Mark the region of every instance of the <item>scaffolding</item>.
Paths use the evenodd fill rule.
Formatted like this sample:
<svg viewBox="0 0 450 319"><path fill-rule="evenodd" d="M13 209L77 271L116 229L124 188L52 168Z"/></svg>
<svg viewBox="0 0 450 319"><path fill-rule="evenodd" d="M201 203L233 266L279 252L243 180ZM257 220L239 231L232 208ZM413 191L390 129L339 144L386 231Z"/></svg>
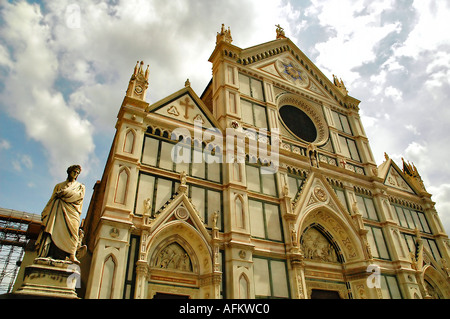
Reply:
<svg viewBox="0 0 450 319"><path fill-rule="evenodd" d="M28 235L29 227L32 224L39 225L41 221L41 216L39 215L22 212L9 209L0 208L0 294L10 293L12 291L14 283L28 243L30 239Z"/></svg>

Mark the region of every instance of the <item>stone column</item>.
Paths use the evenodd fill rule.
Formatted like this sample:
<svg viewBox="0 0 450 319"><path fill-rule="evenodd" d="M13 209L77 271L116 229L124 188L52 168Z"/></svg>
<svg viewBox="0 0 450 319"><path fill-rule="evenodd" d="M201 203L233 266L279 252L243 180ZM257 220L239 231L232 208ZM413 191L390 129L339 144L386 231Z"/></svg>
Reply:
<svg viewBox="0 0 450 319"><path fill-rule="evenodd" d="M136 278L135 299L145 299L147 296L147 284L149 273L149 269L147 253L147 243L149 235L149 231L148 231L150 223L149 214L150 209L146 209L143 216L144 221L143 230L141 235L138 259L136 263Z"/></svg>
<svg viewBox="0 0 450 319"><path fill-rule="evenodd" d="M212 292L211 299L220 299L220 289L222 278L222 273L220 268L219 253L219 246L220 242L219 235L219 229L217 225L218 212L214 212L213 225L212 238L213 260L213 272L211 278Z"/></svg>
<svg viewBox="0 0 450 319"><path fill-rule="evenodd" d="M308 299L305 278L305 269L304 256L300 251L296 251L290 255L291 275L291 281L292 285L291 287L293 291L293 299Z"/></svg>
<svg viewBox="0 0 450 319"><path fill-rule="evenodd" d="M136 282L135 295L135 299L146 299L147 297L147 285L149 273L149 269L148 265L146 261L138 260L136 266Z"/></svg>
<svg viewBox="0 0 450 319"><path fill-rule="evenodd" d="M222 275L221 273L213 272L200 280L200 294L199 298L202 299L220 299L220 284L222 279Z"/></svg>

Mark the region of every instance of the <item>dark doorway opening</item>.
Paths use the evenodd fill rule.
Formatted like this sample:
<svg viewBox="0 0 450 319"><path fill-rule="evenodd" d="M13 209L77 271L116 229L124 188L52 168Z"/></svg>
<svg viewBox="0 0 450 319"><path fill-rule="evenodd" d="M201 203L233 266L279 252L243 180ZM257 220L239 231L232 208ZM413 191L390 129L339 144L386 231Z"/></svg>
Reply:
<svg viewBox="0 0 450 319"><path fill-rule="evenodd" d="M341 299L338 292L337 291L321 290L317 289L313 289L311 295L311 299Z"/></svg>
<svg viewBox="0 0 450 319"><path fill-rule="evenodd" d="M189 299L189 296L185 295L178 295L174 294L160 293L159 292L154 295L153 299Z"/></svg>
<svg viewBox="0 0 450 319"><path fill-rule="evenodd" d="M153 299L189 299L189 296L183 295L165 294L166 293L157 292L153 297Z"/></svg>

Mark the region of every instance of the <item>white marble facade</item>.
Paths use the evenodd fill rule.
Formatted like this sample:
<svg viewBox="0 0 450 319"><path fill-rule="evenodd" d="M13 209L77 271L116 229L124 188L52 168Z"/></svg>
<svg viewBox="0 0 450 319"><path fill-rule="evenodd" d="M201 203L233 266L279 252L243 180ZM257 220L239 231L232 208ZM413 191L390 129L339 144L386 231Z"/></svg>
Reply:
<svg viewBox="0 0 450 319"><path fill-rule="evenodd" d="M291 40L285 36L244 50L233 45L230 30L223 29L218 34L216 46L209 59L212 64L212 80L200 98L190 86L189 81L178 91L151 105L145 102L145 94L152 89L143 63L137 63L118 116L117 131L102 179L96 185L84 226L89 254L89 270L82 273L87 286L84 298L157 298L162 295L196 298L310 298L323 291L344 298L449 298L449 242L434 206L418 175L400 167L386 155L386 161L377 166L359 116L359 101L349 95L343 80L328 80ZM301 132L302 123L307 123L314 132ZM233 144L225 143L228 132L233 132ZM282 106L290 106L283 118L279 111ZM261 145L267 147L268 153L261 153Z"/></svg>

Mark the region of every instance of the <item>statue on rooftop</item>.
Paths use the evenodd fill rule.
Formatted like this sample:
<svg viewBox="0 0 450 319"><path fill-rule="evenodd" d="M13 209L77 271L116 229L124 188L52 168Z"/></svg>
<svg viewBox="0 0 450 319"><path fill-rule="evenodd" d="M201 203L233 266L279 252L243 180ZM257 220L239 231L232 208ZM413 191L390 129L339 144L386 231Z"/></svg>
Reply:
<svg viewBox="0 0 450 319"><path fill-rule="evenodd" d="M276 27L276 35L277 33L276 39L284 39L286 38L284 29L279 25L281 24L275 25Z"/></svg>
<svg viewBox="0 0 450 319"><path fill-rule="evenodd" d="M223 23L221 29L220 34L218 31L216 38L216 46L219 42L223 41L227 43L232 43L232 38L230 28L229 26L227 30L224 25Z"/></svg>

